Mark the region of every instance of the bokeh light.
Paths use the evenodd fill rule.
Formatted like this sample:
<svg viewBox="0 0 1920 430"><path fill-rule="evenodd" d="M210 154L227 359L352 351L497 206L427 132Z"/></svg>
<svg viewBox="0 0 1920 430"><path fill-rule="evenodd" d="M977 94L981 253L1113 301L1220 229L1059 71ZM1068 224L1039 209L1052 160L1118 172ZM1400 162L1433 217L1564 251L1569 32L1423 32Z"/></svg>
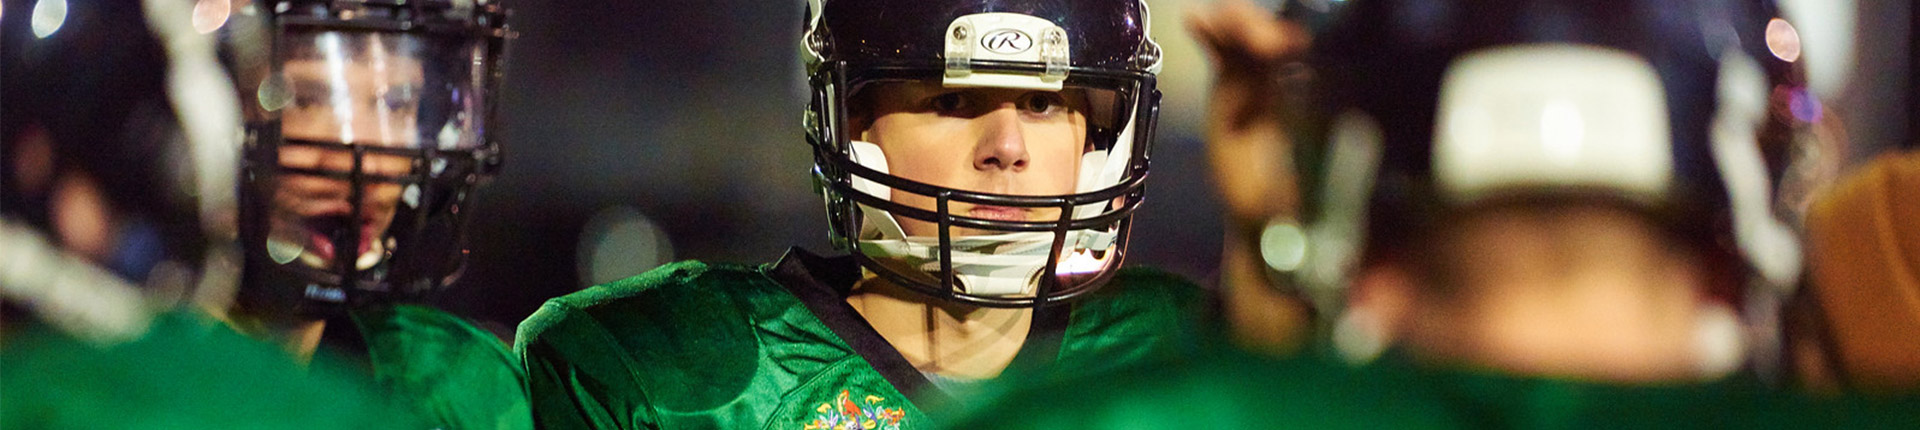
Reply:
<svg viewBox="0 0 1920 430"><path fill-rule="evenodd" d="M1787 62L1796 62L1801 55L1801 44L1799 35L1796 29L1784 19L1774 18L1768 22L1765 32L1765 42L1771 54L1780 59Z"/></svg>
<svg viewBox="0 0 1920 430"><path fill-rule="evenodd" d="M581 287L603 284L645 272L674 259L674 250L666 232L652 220L633 207L621 205L601 209L586 222L580 236L577 260L579 264Z"/></svg>
<svg viewBox="0 0 1920 430"><path fill-rule="evenodd" d="M1290 272L1298 269L1305 260L1307 241L1306 235L1297 224L1289 222L1277 222L1268 225L1262 233L1260 246L1262 258L1268 266L1275 270L1283 272Z"/></svg>
<svg viewBox="0 0 1920 430"><path fill-rule="evenodd" d="M49 37L61 28L66 18L68 6L66 0L42 0L35 5L31 18L31 30L36 37L43 39Z"/></svg>
<svg viewBox="0 0 1920 430"><path fill-rule="evenodd" d="M192 24L195 30L202 34L208 34L217 30L226 23L230 15L230 2L226 0L197 0L192 15Z"/></svg>

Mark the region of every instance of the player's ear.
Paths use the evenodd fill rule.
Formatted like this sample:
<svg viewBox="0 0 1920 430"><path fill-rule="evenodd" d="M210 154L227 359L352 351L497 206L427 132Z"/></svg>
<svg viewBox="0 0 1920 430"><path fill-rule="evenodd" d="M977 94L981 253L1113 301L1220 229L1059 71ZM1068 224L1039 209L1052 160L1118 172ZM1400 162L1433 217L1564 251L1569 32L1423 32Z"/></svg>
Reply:
<svg viewBox="0 0 1920 430"><path fill-rule="evenodd" d="M851 140L871 141L867 134L874 122L876 109L875 103L879 102L877 94L882 91L872 88L863 88L854 93L849 99L846 107L847 125L847 131Z"/></svg>

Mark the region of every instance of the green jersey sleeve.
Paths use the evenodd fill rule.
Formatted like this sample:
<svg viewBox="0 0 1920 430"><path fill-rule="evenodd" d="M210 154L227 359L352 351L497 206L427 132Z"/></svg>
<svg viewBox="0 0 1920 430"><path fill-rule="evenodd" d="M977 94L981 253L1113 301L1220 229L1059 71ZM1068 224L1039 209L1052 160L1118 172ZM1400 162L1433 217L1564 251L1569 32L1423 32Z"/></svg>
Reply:
<svg viewBox="0 0 1920 430"><path fill-rule="evenodd" d="M276 347L247 338L205 315L177 310L157 317L142 338L105 347L87 343L41 327L29 327L10 334L0 352L0 428L84 429L429 429L404 410L390 409L368 382L349 368L319 358L304 370Z"/></svg>
<svg viewBox="0 0 1920 430"><path fill-rule="evenodd" d="M499 339L452 314L430 307L399 305L374 307L353 312L352 317L366 341L371 366L376 382L414 408L417 415L435 421L440 428L463 429L525 430L533 428L520 363Z"/></svg>

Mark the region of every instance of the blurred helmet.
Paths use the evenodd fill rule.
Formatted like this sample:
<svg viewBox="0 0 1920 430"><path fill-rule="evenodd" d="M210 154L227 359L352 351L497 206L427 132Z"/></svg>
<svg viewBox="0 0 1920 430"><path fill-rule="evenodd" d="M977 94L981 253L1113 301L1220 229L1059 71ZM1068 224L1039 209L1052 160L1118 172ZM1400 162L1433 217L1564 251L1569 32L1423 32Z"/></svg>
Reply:
<svg viewBox="0 0 1920 430"><path fill-rule="evenodd" d="M375 301L411 299L442 288L455 280L466 263L465 224L474 190L498 170L501 149L488 132L495 110L494 91L501 80L504 43L508 36L501 5L489 0L275 0L255 5L266 21L254 33L269 50L235 49L236 73L247 87L241 96L248 111L242 190L242 242L247 255L241 305L310 313ZM236 43L246 45L247 26L235 26Z"/></svg>
<svg viewBox="0 0 1920 430"><path fill-rule="evenodd" d="M1712 295L1736 303L1754 285L1784 287L1797 281L1801 254L1793 232L1774 215L1768 178L1756 135L1769 109L1769 74L1752 48L1766 21L1749 22L1758 9L1749 1L1682 1L1500 0L1496 1L1380 0L1352 3L1317 40L1312 61L1318 78L1319 121L1311 127L1326 154L1309 237L1308 263L1299 274L1303 283L1324 292L1337 290L1358 262L1391 256L1451 211L1487 204L1542 199L1599 199L1644 212L1686 242L1697 245L1709 263Z"/></svg>

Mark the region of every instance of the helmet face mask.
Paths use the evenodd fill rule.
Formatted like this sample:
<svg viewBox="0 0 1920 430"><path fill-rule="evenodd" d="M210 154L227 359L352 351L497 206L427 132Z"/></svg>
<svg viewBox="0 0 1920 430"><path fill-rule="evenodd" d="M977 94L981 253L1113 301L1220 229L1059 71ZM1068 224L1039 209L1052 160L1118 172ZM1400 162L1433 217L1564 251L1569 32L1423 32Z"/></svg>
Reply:
<svg viewBox="0 0 1920 430"><path fill-rule="evenodd" d="M464 209L475 188L498 168L499 148L484 133L493 111L492 88L497 85L504 33L497 8L465 2L431 2L402 5L284 1L277 3L270 68L255 94L261 112L250 120L242 192L242 239L248 256L242 298L254 305L307 313L378 300L407 299L442 288L458 276L464 264Z"/></svg>
<svg viewBox="0 0 1920 430"><path fill-rule="evenodd" d="M1046 14L1044 1L965 6L887 2L842 1L819 6L807 37L813 52L808 137L815 150L817 176L827 200L831 234L867 270L895 284L940 299L987 307L1030 307L1057 304L1097 289L1121 266L1132 213L1141 202L1158 96L1151 65L1157 65L1157 52L1140 27L1097 34L1076 32L1075 23L1107 21L1108 14L1121 14L1144 26L1144 12L1136 2L1109 3L1098 15L1090 8ZM929 154L894 154L882 149L909 150L874 129L876 99L904 93L990 99L953 116L943 112L938 121L990 121L1007 103L1015 106L1027 131L1028 100L1042 100L1034 109L1056 102L1071 116L1077 143L1053 142L1061 133L1025 133L1020 167L980 167L983 140L1003 137L957 134L918 140L950 140L911 148L937 147L950 156L939 169L969 169L955 174L982 180L951 184L953 176L922 171ZM920 26L855 25L864 17L884 15L868 8L912 9ZM1124 54L1073 51L1074 46L1126 46ZM892 55L874 55L878 45L893 45ZM1037 126L1059 132L1062 122ZM1100 62L1085 61L1095 57L1124 59ZM867 34L855 40L833 35ZM895 41L872 35L910 38Z"/></svg>

